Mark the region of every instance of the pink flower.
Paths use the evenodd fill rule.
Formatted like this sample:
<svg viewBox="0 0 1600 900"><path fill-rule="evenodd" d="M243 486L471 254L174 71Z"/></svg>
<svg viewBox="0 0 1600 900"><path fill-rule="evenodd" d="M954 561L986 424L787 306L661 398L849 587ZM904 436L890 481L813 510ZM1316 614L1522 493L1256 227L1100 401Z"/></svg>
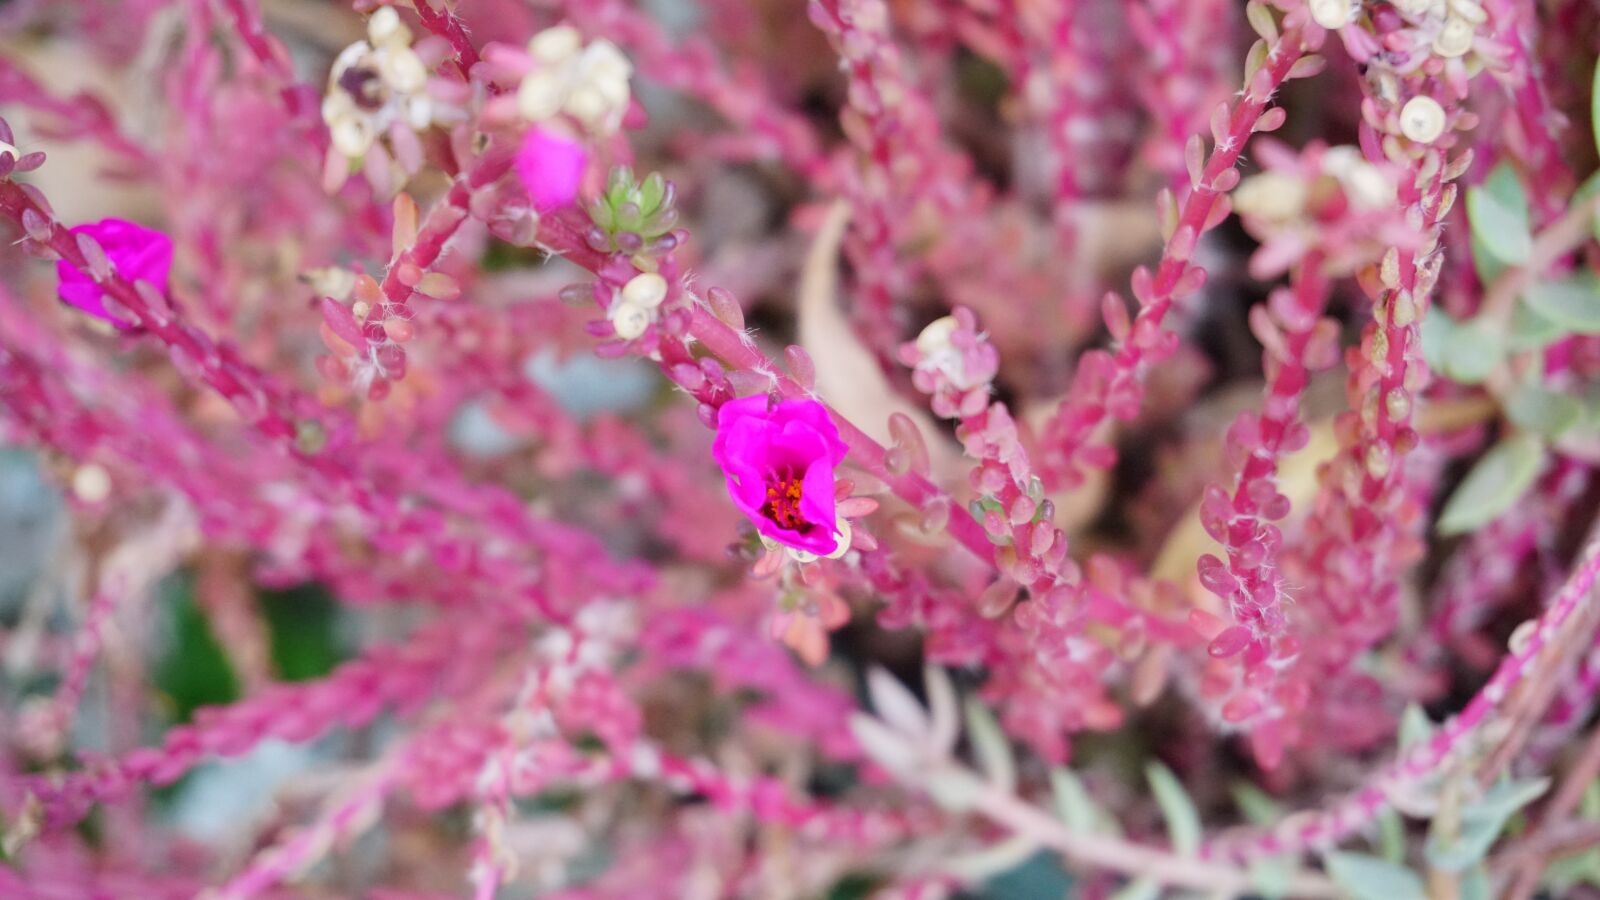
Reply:
<svg viewBox="0 0 1600 900"><path fill-rule="evenodd" d="M582 143L557 131L535 127L529 129L517 154L515 162L516 169L536 209L542 212L568 205L576 198L589 157Z"/></svg>
<svg viewBox="0 0 1600 900"><path fill-rule="evenodd" d="M725 473L727 488L736 506L754 522L760 534L789 547L825 556L837 548L834 468L842 461L848 449L822 404L809 400L785 400L772 406L764 394L726 402L718 411L718 429L712 452Z"/></svg>
<svg viewBox="0 0 1600 900"><path fill-rule="evenodd" d="M89 235L100 245L118 274L126 281L144 280L152 284L159 292L166 292L174 245L165 233L121 219L109 218L96 223L81 225L71 229L71 233ZM104 304L105 292L90 274L62 259L57 264L59 297L69 305L123 328L132 328L133 324L109 313Z"/></svg>

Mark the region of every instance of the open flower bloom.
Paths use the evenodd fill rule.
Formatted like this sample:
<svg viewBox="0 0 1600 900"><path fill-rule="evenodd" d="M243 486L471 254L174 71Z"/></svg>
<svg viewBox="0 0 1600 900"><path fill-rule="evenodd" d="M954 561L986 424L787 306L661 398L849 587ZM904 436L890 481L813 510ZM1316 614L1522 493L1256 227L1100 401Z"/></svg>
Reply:
<svg viewBox="0 0 1600 900"><path fill-rule="evenodd" d="M536 210L544 212L566 206L577 197L589 156L582 143L553 129L536 126L529 129L515 158L515 168Z"/></svg>
<svg viewBox="0 0 1600 900"><path fill-rule="evenodd" d="M730 401L720 407L713 453L724 472L728 490L737 507L752 520L761 535L792 548L820 555L832 553L838 545L834 471L848 450L822 404L809 400L786 400L773 405L764 394Z"/></svg>
<svg viewBox="0 0 1600 900"><path fill-rule="evenodd" d="M129 282L145 280L162 293L166 292L173 251L172 240L164 233L121 219L110 218L72 228L70 233L88 235L99 244L119 275ZM104 305L105 292L90 274L64 260L57 260L58 294L65 303L123 328L130 328L134 325L109 313Z"/></svg>

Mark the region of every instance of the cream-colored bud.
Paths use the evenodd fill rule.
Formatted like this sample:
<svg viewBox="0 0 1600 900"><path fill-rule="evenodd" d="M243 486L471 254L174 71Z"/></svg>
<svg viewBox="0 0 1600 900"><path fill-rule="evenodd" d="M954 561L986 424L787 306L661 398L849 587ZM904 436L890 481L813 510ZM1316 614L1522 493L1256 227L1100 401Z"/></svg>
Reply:
<svg viewBox="0 0 1600 900"><path fill-rule="evenodd" d="M1311 17L1316 24L1324 28L1332 30L1342 28L1353 20L1357 6L1349 0L1311 0L1309 7Z"/></svg>
<svg viewBox="0 0 1600 900"><path fill-rule="evenodd" d="M431 99L423 93L402 98L401 103L402 115L407 124L415 131L420 131L427 128L432 124L433 116L433 105Z"/></svg>
<svg viewBox="0 0 1600 900"><path fill-rule="evenodd" d="M1403 135L1410 140L1420 143L1431 143L1439 138L1445 129L1446 115L1442 106L1430 96L1418 95L1407 102L1400 112L1400 127Z"/></svg>
<svg viewBox="0 0 1600 900"><path fill-rule="evenodd" d="M1486 12L1477 0L1450 0L1450 11L1474 26L1484 25L1488 17Z"/></svg>
<svg viewBox="0 0 1600 900"><path fill-rule="evenodd" d="M1244 179L1231 195L1234 208L1240 215L1272 222L1285 222L1300 216L1304 209L1307 199L1307 187L1303 179L1276 172L1267 172Z"/></svg>
<svg viewBox="0 0 1600 900"><path fill-rule="evenodd" d="M960 326L954 316L944 316L929 323L919 334L915 341L915 347L925 358L934 356L954 349L950 338Z"/></svg>
<svg viewBox="0 0 1600 900"><path fill-rule="evenodd" d="M664 301L668 292L668 282L658 273L646 272L633 277L622 289L622 299L624 303L632 304L643 309L654 309Z"/></svg>
<svg viewBox="0 0 1600 900"><path fill-rule="evenodd" d="M420 91L426 83L428 72L418 55L408 48L390 49L379 57L380 71L386 83L394 90L403 93L414 93Z"/></svg>
<svg viewBox="0 0 1600 900"><path fill-rule="evenodd" d="M1451 17L1446 22L1432 43L1433 52L1443 58L1456 58L1464 55L1472 48L1475 36L1475 28L1463 18Z"/></svg>
<svg viewBox="0 0 1600 900"><path fill-rule="evenodd" d="M1342 180L1348 196L1355 206L1365 209L1376 209L1388 207L1394 204L1397 192L1394 183L1377 167L1365 161L1360 165L1351 169Z"/></svg>
<svg viewBox="0 0 1600 900"><path fill-rule="evenodd" d="M591 128L595 128L604 124L613 107L598 88L590 84L583 84L574 88L564 104L565 111Z"/></svg>
<svg viewBox="0 0 1600 900"><path fill-rule="evenodd" d="M20 153L15 146L0 140L0 156L9 155L14 159L20 159Z"/></svg>
<svg viewBox="0 0 1600 900"><path fill-rule="evenodd" d="M109 474L104 467L92 463L77 468L73 475L72 484L73 493L80 501L93 504L103 501L110 495L112 486Z"/></svg>
<svg viewBox="0 0 1600 900"><path fill-rule="evenodd" d="M583 45L580 33L571 25L560 25L540 32L531 39L528 46L530 55L537 61L546 65L555 65L566 61L577 54Z"/></svg>
<svg viewBox="0 0 1600 900"><path fill-rule="evenodd" d="M625 83L631 77L632 67L627 58L616 45L601 38L592 43L583 53L582 62L586 78L592 79L617 80Z"/></svg>
<svg viewBox="0 0 1600 900"><path fill-rule="evenodd" d="M838 559L844 556L850 549L853 532L852 527L847 519L840 517L836 520L836 535L837 543L835 549L826 556L830 559Z"/></svg>
<svg viewBox="0 0 1600 900"><path fill-rule="evenodd" d="M368 22L367 30L370 41L375 45L400 46L408 46L411 40L411 32L401 21L398 14L392 7L384 6L374 12Z"/></svg>
<svg viewBox="0 0 1600 900"><path fill-rule="evenodd" d="M555 73L544 71L537 71L525 76L520 85L517 99L519 112L523 118L531 122L540 122L558 114L567 98L563 83Z"/></svg>
<svg viewBox="0 0 1600 900"><path fill-rule="evenodd" d="M648 310L625 301L619 301L611 311L609 318L618 336L625 340L632 340L642 335L651 324L652 318Z"/></svg>
<svg viewBox="0 0 1600 900"><path fill-rule="evenodd" d="M337 150L346 157L357 158L364 156L374 141L376 136L373 127L365 117L353 114L340 117L336 122L330 123L332 143Z"/></svg>

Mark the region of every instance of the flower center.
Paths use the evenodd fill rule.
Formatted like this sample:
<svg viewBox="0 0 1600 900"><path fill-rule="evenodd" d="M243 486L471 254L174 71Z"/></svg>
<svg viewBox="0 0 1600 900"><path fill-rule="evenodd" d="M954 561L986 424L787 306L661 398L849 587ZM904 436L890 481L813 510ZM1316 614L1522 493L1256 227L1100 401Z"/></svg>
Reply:
<svg viewBox="0 0 1600 900"><path fill-rule="evenodd" d="M797 475L778 476L767 484L766 501L762 508L762 513L782 527L792 530L800 530L809 523L802 516L799 506L802 495L802 481Z"/></svg>

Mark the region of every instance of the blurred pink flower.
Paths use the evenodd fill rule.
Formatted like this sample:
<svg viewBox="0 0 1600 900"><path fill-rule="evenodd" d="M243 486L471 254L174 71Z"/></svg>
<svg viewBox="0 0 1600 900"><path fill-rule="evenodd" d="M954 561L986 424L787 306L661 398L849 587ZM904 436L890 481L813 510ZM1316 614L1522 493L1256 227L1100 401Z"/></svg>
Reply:
<svg viewBox="0 0 1600 900"><path fill-rule="evenodd" d="M581 142L557 131L536 127L529 129L517 154L515 162L516 169L535 207L541 212L566 206L576 198L588 160L588 154Z"/></svg>
<svg viewBox="0 0 1600 900"><path fill-rule="evenodd" d="M718 429L712 452L725 473L727 488L737 507L753 521L761 535L793 548L826 556L837 548L834 467L843 460L848 448L822 405L812 400L787 400L771 405L765 394L725 402L718 412Z"/></svg>
<svg viewBox="0 0 1600 900"><path fill-rule="evenodd" d="M70 229L74 235L88 235L98 243L118 274L128 282L144 279L159 291L165 294L173 252L172 240L164 233L122 219L108 218L95 223L82 225ZM65 303L123 328L131 328L132 324L108 312L104 304L105 292L90 274L64 260L58 260L59 295Z"/></svg>

